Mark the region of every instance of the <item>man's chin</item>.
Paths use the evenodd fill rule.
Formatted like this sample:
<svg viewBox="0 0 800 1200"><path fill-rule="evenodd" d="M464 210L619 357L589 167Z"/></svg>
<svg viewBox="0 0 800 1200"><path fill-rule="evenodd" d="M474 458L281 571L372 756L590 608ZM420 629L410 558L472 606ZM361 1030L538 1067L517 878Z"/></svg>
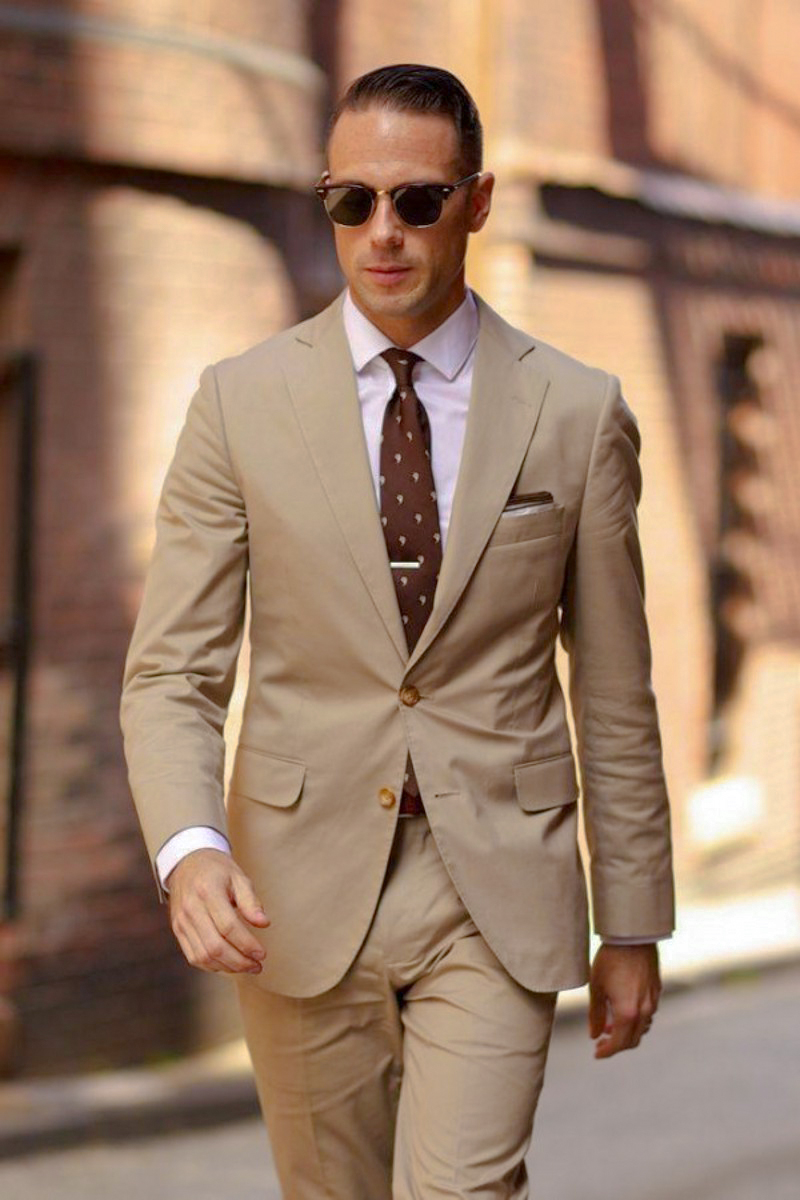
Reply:
<svg viewBox="0 0 800 1200"><path fill-rule="evenodd" d="M354 298L368 316L370 312L387 317L400 317L414 315L418 306L419 298L416 289L390 290L378 287L367 287L353 292Z"/></svg>

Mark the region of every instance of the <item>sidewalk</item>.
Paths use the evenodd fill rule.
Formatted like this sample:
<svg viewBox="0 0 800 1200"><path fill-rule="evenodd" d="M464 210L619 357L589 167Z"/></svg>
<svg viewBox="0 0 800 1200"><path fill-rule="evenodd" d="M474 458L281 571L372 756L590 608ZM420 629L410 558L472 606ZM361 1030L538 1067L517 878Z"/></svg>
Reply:
<svg viewBox="0 0 800 1200"><path fill-rule="evenodd" d="M0 1084L0 1159L93 1140L132 1138L206 1126L257 1114L258 1108L248 1055L243 1040L172 1064L48 1079L38 1079Z"/></svg>
<svg viewBox="0 0 800 1200"><path fill-rule="evenodd" d="M71 1077L0 1084L0 1159L93 1140L132 1138L212 1125L257 1114L258 1109L247 1053L242 1041L173 1064ZM679 914L680 933L662 946L663 975L667 990L710 984L732 972L762 970L800 959L800 885L726 903L683 908ZM558 1020L583 1019L586 1005L586 989L561 994Z"/></svg>

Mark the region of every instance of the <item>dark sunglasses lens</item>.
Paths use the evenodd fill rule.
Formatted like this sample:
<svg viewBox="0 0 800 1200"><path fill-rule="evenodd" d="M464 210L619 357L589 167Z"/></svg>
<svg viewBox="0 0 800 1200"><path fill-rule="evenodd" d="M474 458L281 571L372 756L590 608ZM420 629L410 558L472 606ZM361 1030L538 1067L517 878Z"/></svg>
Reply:
<svg viewBox="0 0 800 1200"><path fill-rule="evenodd" d="M423 185L410 185L397 192L394 199L395 209L402 220L409 225L420 227L434 224L439 219L442 210L443 200L440 192L429 186Z"/></svg>
<svg viewBox="0 0 800 1200"><path fill-rule="evenodd" d="M363 223L369 218L372 207L372 198L370 193L366 188L351 186L332 188L325 194L324 203L329 216L337 224L348 226L357 226Z"/></svg>

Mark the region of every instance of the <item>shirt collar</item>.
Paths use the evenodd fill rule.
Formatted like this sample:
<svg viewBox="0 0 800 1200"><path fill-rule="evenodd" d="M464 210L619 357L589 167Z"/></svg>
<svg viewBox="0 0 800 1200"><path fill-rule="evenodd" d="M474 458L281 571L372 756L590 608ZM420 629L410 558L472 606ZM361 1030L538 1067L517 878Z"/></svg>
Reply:
<svg viewBox="0 0 800 1200"><path fill-rule="evenodd" d="M477 305L471 291L467 289L464 300L457 310L433 331L410 348L451 382L463 367L477 340L479 321ZM359 373L374 359L394 344L356 307L348 290L343 305L343 321L355 368Z"/></svg>

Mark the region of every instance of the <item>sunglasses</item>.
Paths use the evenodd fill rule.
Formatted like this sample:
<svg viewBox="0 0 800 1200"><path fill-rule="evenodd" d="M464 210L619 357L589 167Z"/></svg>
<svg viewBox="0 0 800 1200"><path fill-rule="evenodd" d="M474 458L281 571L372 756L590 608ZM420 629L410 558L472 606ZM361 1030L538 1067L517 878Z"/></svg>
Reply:
<svg viewBox="0 0 800 1200"><path fill-rule="evenodd" d="M478 178L480 173L476 172L450 185L433 183L405 184L389 189L374 189L361 184L318 184L314 189L322 201L328 215L335 224L352 227L366 223L374 213L378 196L388 195L398 218L408 226L422 228L434 225L440 218L445 200L457 190Z"/></svg>

